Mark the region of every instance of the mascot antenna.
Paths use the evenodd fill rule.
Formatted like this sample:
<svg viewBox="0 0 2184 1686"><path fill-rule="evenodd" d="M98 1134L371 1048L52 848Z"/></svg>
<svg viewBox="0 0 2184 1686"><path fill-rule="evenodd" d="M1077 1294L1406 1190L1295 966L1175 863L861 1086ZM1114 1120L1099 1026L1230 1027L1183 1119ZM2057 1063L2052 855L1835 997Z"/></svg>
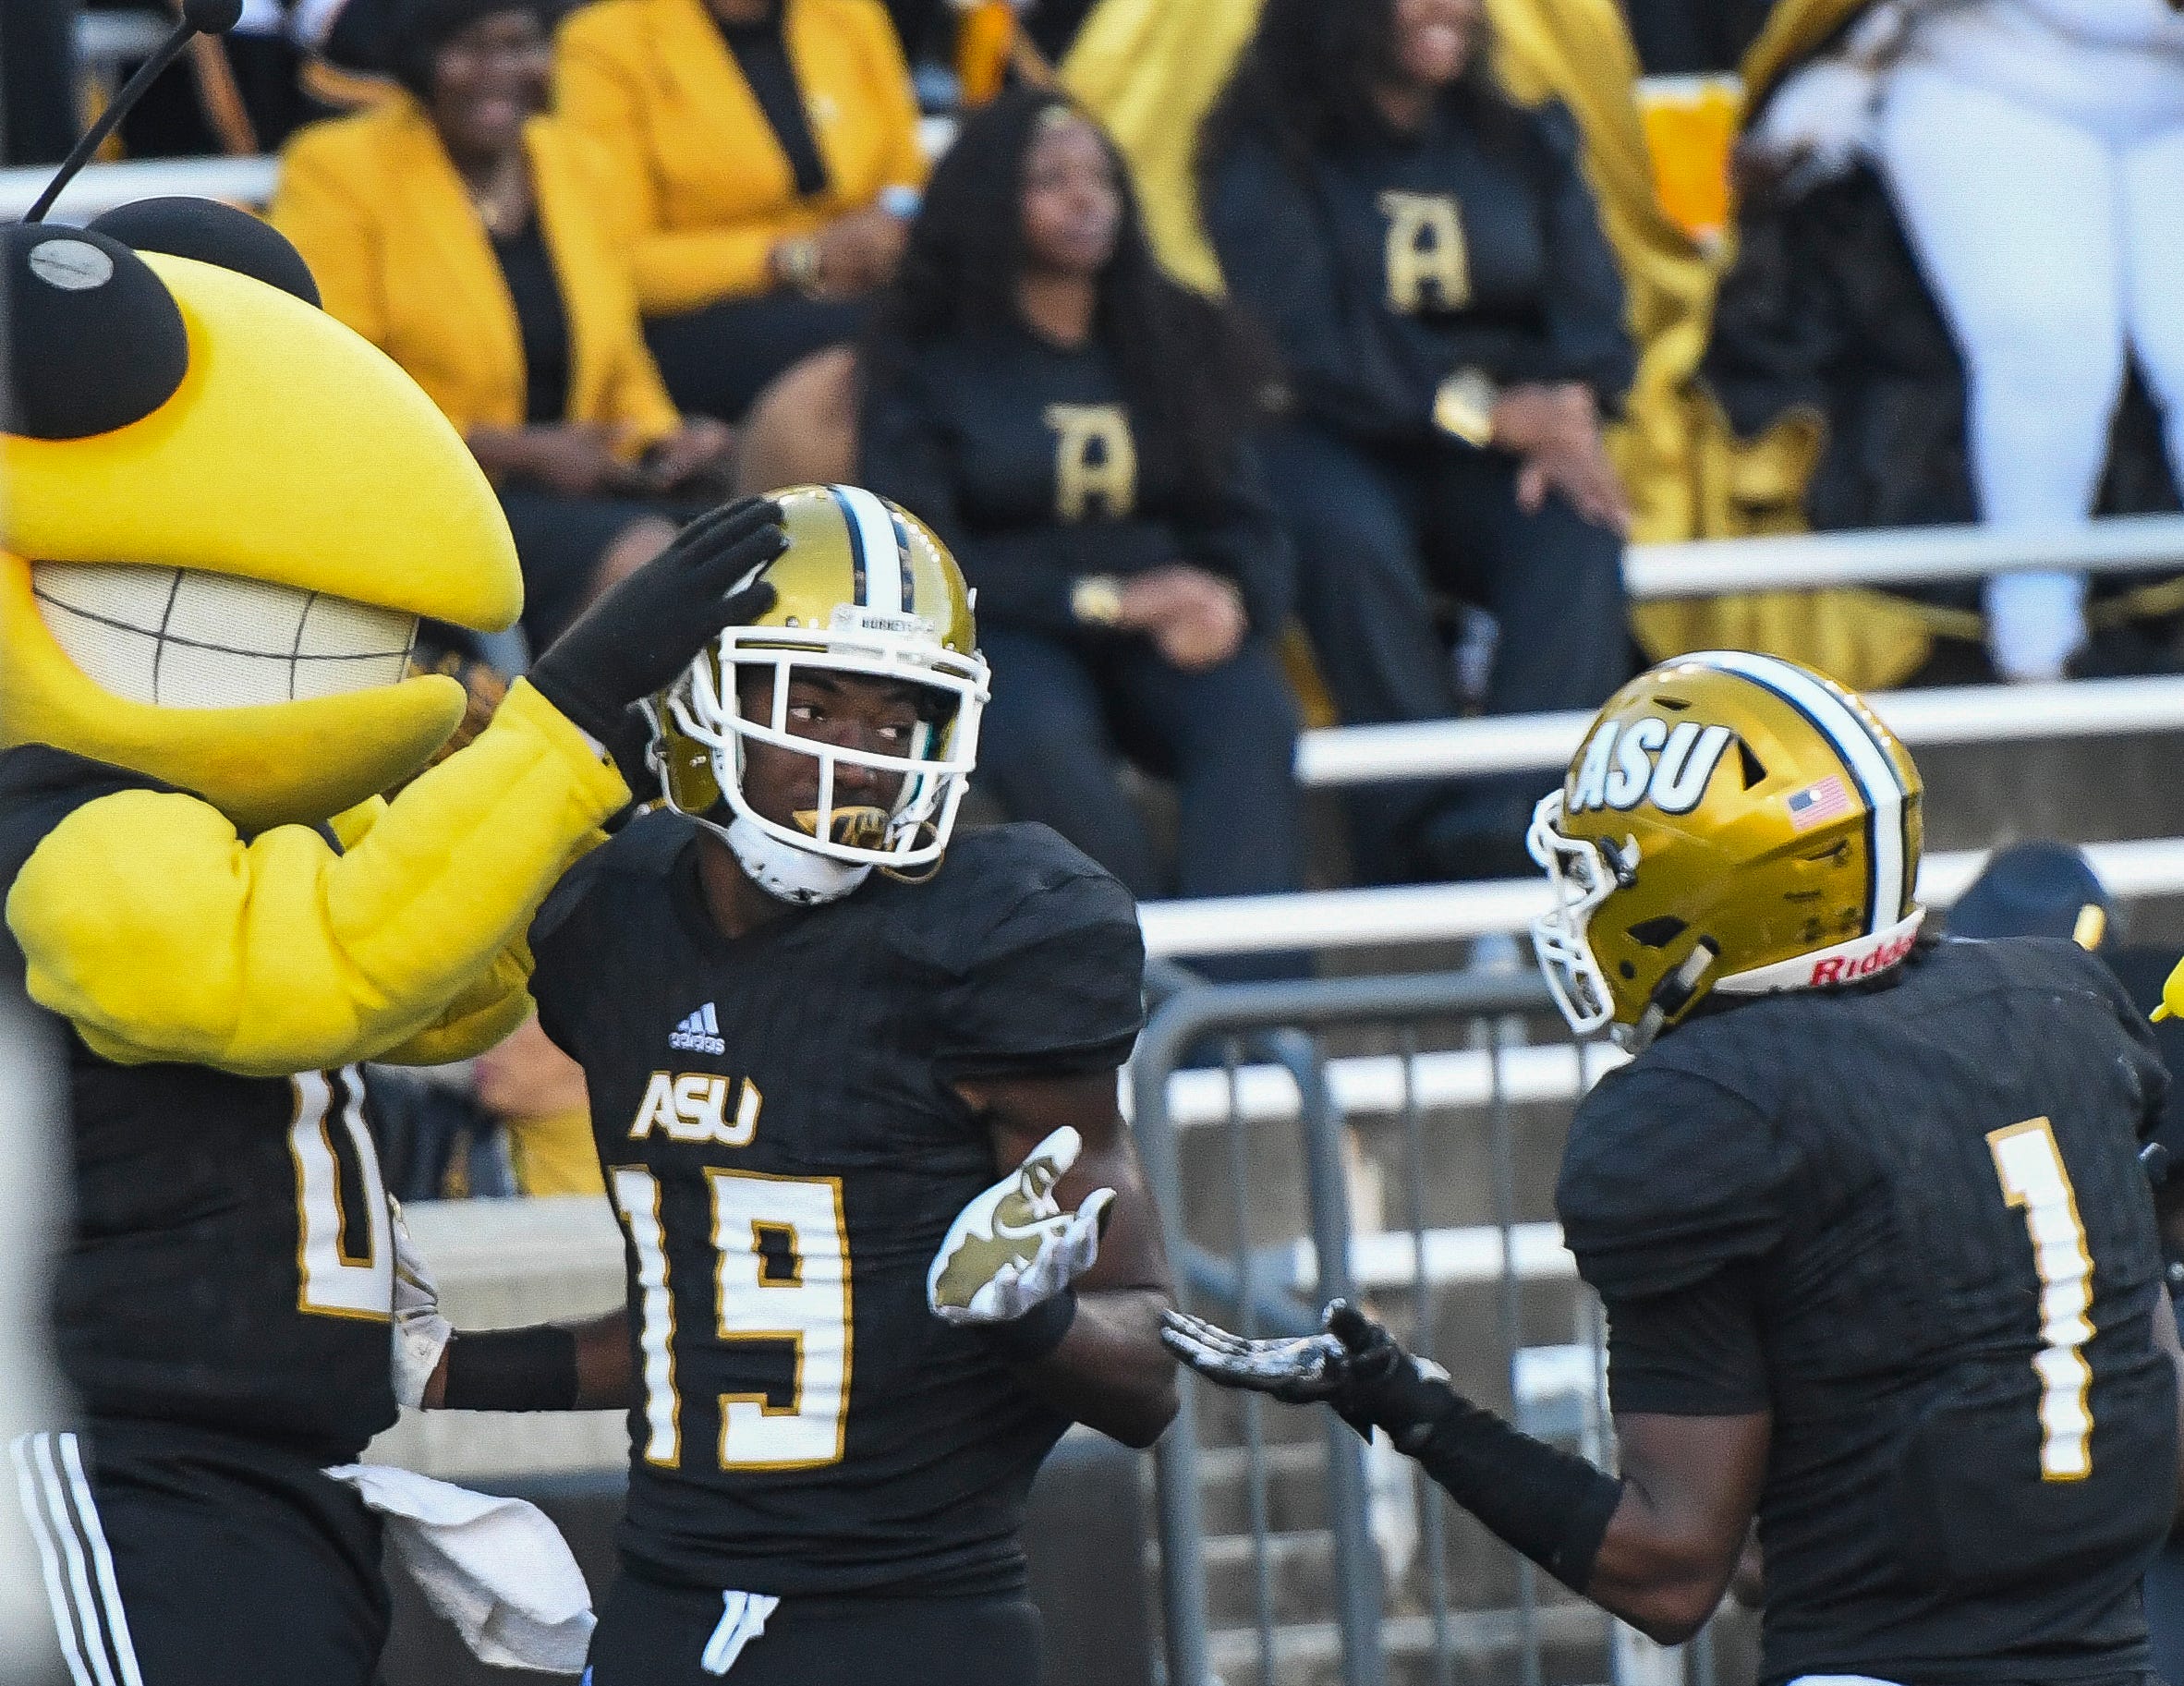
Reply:
<svg viewBox="0 0 2184 1686"><path fill-rule="evenodd" d="M22 221L28 224L41 223L68 182L75 176L152 82L197 34L220 35L232 29L241 17L242 0L184 0L181 18L155 53L136 70L88 132L74 146Z"/></svg>

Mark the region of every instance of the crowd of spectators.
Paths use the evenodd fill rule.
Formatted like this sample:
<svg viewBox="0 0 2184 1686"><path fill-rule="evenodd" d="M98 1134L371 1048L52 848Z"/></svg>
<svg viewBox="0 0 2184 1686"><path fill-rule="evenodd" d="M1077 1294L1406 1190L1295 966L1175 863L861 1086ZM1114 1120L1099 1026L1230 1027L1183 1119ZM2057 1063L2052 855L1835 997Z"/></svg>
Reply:
<svg viewBox="0 0 2184 1686"><path fill-rule="evenodd" d="M734 436L719 418L679 414L646 346L627 261L628 237L603 150L562 116L543 115L551 55L544 17L534 8L455 0L419 8L393 42L392 65L405 97L302 130L288 145L270 217L309 263L326 309L405 367L459 429L497 486L526 570L526 635L540 649L593 596L662 548L673 533L673 516L717 499Z"/></svg>
<svg viewBox="0 0 2184 1686"><path fill-rule="evenodd" d="M1191 0L1187 62L1122 66L1197 89L1114 128L1051 73L1072 39L1143 0L253 0L222 83L259 145L285 138L271 217L310 262L327 308L406 368L456 424L499 491L524 564L534 646L726 490L785 479L855 478L918 512L951 543L974 586L997 688L981 750L985 792L1001 812L1049 821L1146 896L1281 892L1306 880L1305 813L1290 772L1301 709L1356 724L1591 707L1637 662L1621 571L1628 539L1960 519L2047 525L2102 509L2174 508L2184 459L2184 18L2172 0L1625 0L1611 51L1582 51L1554 0ZM2135 659L2165 660L2184 592L2026 574L1899 608L1972 638L1966 669L2026 680L2101 669L2104 636L2136 620ZM1518 775L1361 790L1349 811L1349 870L1367 882L1514 875L1538 779ZM1750 100L1740 145L1622 168L1625 136L1670 136L1658 102L1737 70ZM6 8L10 160L51 154L68 122L15 87L68 6L32 0ZM1645 242L1709 267L1704 298L1673 321ZM1664 496L1666 413L1685 455L1741 494ZM188 69L213 143L235 120L201 56ZM1140 772L1175 786L1173 844L1147 821ZM954 125L936 171L920 104Z"/></svg>

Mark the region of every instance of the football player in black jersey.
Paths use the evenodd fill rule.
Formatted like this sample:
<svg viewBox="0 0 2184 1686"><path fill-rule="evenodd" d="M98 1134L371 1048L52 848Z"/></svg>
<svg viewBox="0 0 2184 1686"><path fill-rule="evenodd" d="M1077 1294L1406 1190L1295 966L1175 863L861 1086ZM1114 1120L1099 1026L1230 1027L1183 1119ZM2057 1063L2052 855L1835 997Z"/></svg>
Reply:
<svg viewBox="0 0 2184 1686"><path fill-rule="evenodd" d="M1534 938L1557 998L1580 1033L1610 1027L1637 1056L1580 1103L1557 1189L1566 1242L1605 1304L1620 1478L1514 1431L1352 1306L1331 1307L1325 1335L1249 1343L1194 1319L1174 1318L1168 1336L1178 1354L1221 1383L1330 1402L1364 1434L1379 1425L1494 1532L1574 1589L1662 1641L1681 1641L1714 1611L1756 1512L1765 1566L1764 1682L1842 1675L1907 1682L2139 1681L2149 1667L2139 1581L2178 1510L2178 1353L2139 1147L2169 1088L2147 1027L2103 964L2068 940L1922 940L1915 894L1922 787L1909 756L1859 699L1789 661L1713 651L1656 667L1610 699L1529 838L1558 893Z"/></svg>
<svg viewBox="0 0 2184 1686"><path fill-rule="evenodd" d="M837 486L779 493L790 546L769 572L775 610L726 634L654 708L667 809L638 819L571 871L533 924L534 990L547 1033L584 1065L603 1170L627 1242L628 1312L587 1327L455 1336L431 1402L518 1409L628 1403L633 1448L620 1581L605 1602L590 1656L591 1686L698 1686L731 1667L737 1683L1031 1686L1038 1639L1017 1537L1033 1474L1072 1419L1143 1447L1175 1411L1173 1367L1158 1334L1171 1290L1156 1220L1117 1107L1116 1072L1140 1027L1143 951L1132 899L1114 879L1043 826L1006 825L950 841L987 686L961 575L921 523L868 492Z"/></svg>

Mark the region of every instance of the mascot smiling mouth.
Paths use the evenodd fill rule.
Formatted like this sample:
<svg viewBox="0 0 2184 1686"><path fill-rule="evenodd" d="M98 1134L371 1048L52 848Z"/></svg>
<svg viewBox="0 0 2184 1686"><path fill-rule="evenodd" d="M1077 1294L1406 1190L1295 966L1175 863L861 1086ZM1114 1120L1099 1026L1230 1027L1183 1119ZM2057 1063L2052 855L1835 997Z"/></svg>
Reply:
<svg viewBox="0 0 2184 1686"><path fill-rule="evenodd" d="M181 709L240 707L333 696L395 684L405 675L419 617L321 592L193 569L124 564L38 563L30 570L41 619L68 659L100 688L132 702Z"/></svg>

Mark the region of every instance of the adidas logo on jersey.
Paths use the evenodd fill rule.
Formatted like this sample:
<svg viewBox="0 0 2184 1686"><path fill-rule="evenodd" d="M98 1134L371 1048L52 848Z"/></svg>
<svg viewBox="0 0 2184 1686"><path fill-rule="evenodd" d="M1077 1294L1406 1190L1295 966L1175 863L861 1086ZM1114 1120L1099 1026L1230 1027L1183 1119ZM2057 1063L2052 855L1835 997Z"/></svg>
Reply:
<svg viewBox="0 0 2184 1686"><path fill-rule="evenodd" d="M681 1021L669 1037L669 1046L673 1049L720 1055L724 1053L724 1040L720 1035L714 1002L709 1001L698 1010Z"/></svg>

